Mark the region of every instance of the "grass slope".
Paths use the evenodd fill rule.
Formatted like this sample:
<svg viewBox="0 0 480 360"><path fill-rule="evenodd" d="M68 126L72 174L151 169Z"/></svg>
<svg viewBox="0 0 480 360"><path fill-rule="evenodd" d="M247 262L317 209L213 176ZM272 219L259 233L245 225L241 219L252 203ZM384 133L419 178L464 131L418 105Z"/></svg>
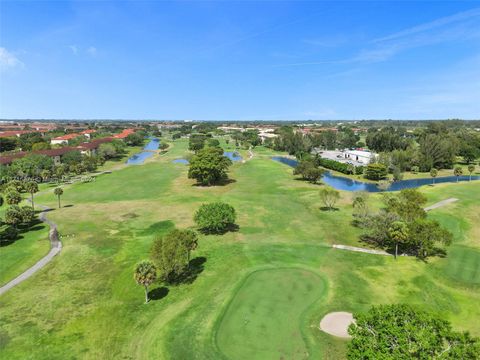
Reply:
<svg viewBox="0 0 480 360"><path fill-rule="evenodd" d="M93 183L74 184L65 188L61 203L72 206L49 212L49 216L58 223L64 246L62 253L40 272L0 298L0 356L9 359L208 359L225 357L225 341L215 342L215 334L230 303L249 274L258 269L299 268L321 275L325 285L319 285L314 297L321 296L321 300L316 302L286 328L277 330L279 338L288 332L302 332L304 345L290 345L286 352L307 348L310 358L341 359L345 357L345 342L322 333L318 328L319 320L329 311L364 311L373 304L407 302L433 310L452 321L455 328L479 335L480 295L478 280L480 225L478 219L480 199L478 183L448 184L422 188L430 203L456 196L460 201L431 212L429 216L440 220L454 232L455 239L447 257L422 262L409 258L395 259L331 249L331 243L358 245L359 230L351 226L351 193L343 192L338 212L322 212L317 193L321 186L294 180L290 168L269 159L272 152L267 149L256 149L253 160L232 165L231 177L236 181L224 187L196 187L186 176L189 167L170 162L187 154L187 141L178 140L165 156L155 155L146 165L125 168L100 177ZM143 289L135 284L132 275L133 264L147 257L155 233L163 233L174 227L193 227L193 212L203 203L222 199L234 206L238 214L239 231L221 236L200 236L199 248L193 255L198 264L199 276L193 283L166 288L159 283L152 287L152 302L143 305ZM272 286L264 294L265 301L274 304L279 295L276 291L277 278L251 284L257 295L262 287ZM50 191L39 196L37 202L55 207L57 201ZM275 346L264 357L276 357L279 348ZM229 332L236 331L239 322L232 321ZM379 204L379 195L371 195L371 203ZM260 337L256 346L262 346Z"/></svg>

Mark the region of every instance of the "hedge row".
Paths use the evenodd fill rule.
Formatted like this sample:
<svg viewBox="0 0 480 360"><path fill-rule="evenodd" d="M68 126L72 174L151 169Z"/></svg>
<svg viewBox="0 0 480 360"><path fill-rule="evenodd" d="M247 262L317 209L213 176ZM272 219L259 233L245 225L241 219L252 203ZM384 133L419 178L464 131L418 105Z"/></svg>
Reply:
<svg viewBox="0 0 480 360"><path fill-rule="evenodd" d="M365 167L361 166L357 166L357 167L344 163L333 160L323 158L319 157L317 160L319 166L346 174L362 174Z"/></svg>

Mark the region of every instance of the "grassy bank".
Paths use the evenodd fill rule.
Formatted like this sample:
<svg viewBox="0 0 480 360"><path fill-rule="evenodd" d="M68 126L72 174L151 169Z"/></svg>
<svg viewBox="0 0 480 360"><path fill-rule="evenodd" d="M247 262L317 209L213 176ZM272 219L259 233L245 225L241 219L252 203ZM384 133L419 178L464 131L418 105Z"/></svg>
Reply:
<svg viewBox="0 0 480 360"><path fill-rule="evenodd" d="M351 226L351 193L342 192L338 211L321 211L318 192L323 185L313 185L293 179L291 168L269 159L273 152L263 148L255 149L253 160L233 164L230 174L234 181L226 186L206 188L198 187L186 176L188 167L170 162L187 154L187 140L173 141L168 154L153 157L146 165L128 167L98 177L95 182L73 184L66 188L61 202L69 206L49 213L63 235L64 250L45 269L0 298L2 328L0 332L1 356L11 359L63 359L67 358L106 359L206 359L230 357L249 360L252 356L239 343L225 344L230 333L240 334L244 339L255 339L255 346L266 349L263 358L277 358L280 350L294 358L303 358L306 350L312 358L344 359L345 342L322 333L318 328L321 317L331 311L364 311L372 304L405 302L419 305L437 312L451 321L456 328L480 335L479 283L480 269L480 190L475 183L448 184L422 188L431 203L450 197L458 197L459 201L431 212L429 216L439 219L454 232L455 240L446 258L438 258L423 262L410 258L391 258L331 249L331 243L358 245L359 230ZM220 236L202 235L193 257L197 259L199 275L192 283L168 287L158 284L152 287L152 302L143 305L143 289L135 284L132 275L133 264L147 257L154 235L175 227L193 227L193 212L203 203L215 200L227 201L237 209L239 231ZM280 311L290 301L303 312L288 312L289 322L279 322L265 310L273 305ZM259 317L251 320L258 332L245 332L245 311L259 311ZM264 268L272 269L274 276L253 280L250 274ZM38 197L37 202L55 207L54 195L46 192ZM303 275L277 272L282 268L295 268L315 275L302 279ZM259 299L264 302L258 310L250 308ZM379 195L371 195L371 201L377 203ZM244 159L248 158L247 151L240 151ZM272 337L261 338L262 331Z"/></svg>

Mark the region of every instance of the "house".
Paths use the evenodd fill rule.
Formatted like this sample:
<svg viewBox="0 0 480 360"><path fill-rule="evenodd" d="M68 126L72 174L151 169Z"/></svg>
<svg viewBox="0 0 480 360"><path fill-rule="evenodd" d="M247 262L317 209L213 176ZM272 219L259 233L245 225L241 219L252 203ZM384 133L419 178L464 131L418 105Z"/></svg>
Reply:
<svg viewBox="0 0 480 360"><path fill-rule="evenodd" d="M61 136L51 139L51 145L59 145L68 144L69 142L70 141L80 136L80 135L76 133L71 133L73 134L69 134Z"/></svg>
<svg viewBox="0 0 480 360"><path fill-rule="evenodd" d="M97 151L100 145L104 143L108 143L114 140L112 137L105 137L107 138L96 139L89 142L83 143L76 148L83 154L89 156L93 156L97 154Z"/></svg>
<svg viewBox="0 0 480 360"><path fill-rule="evenodd" d="M96 155L98 147L102 144L110 142L114 140L111 136L106 138L103 138L90 141L92 142L87 142L75 147L71 147L67 146L55 149L42 150L30 152L19 152L6 156L2 156L0 159L0 164L5 165L10 164L13 160L21 158L31 154L35 154L44 155L48 156L52 158L55 166L60 165L61 163L61 157L68 152L73 151L80 151L82 154L90 156Z"/></svg>
<svg viewBox="0 0 480 360"><path fill-rule="evenodd" d="M4 138L7 137L20 137L20 135L29 133L36 132L35 130L11 130L7 131L0 131L0 137Z"/></svg>
<svg viewBox="0 0 480 360"><path fill-rule="evenodd" d="M58 145L67 144L72 140L83 135L84 136L88 139L92 138L91 137L91 134L96 132L96 130L86 130L79 133L74 133L68 134L51 139L51 144L54 145Z"/></svg>
<svg viewBox="0 0 480 360"><path fill-rule="evenodd" d="M123 139L127 137L129 135L135 133L135 130L130 128L128 129L124 129L121 133L114 135L113 134L113 138L118 139Z"/></svg>

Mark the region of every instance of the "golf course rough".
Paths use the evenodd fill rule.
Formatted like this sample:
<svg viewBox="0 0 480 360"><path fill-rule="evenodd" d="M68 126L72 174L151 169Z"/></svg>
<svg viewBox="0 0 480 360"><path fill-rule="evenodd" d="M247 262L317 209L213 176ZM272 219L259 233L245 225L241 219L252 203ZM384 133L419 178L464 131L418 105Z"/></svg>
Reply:
<svg viewBox="0 0 480 360"><path fill-rule="evenodd" d="M216 342L219 349L226 357L233 360L240 359L302 359L307 358L309 353L303 332L309 327L303 313L317 301L322 298L326 291L326 282L318 275L310 271L297 268L279 268L275 269L260 270L249 274L240 286L220 320L216 335Z"/></svg>

